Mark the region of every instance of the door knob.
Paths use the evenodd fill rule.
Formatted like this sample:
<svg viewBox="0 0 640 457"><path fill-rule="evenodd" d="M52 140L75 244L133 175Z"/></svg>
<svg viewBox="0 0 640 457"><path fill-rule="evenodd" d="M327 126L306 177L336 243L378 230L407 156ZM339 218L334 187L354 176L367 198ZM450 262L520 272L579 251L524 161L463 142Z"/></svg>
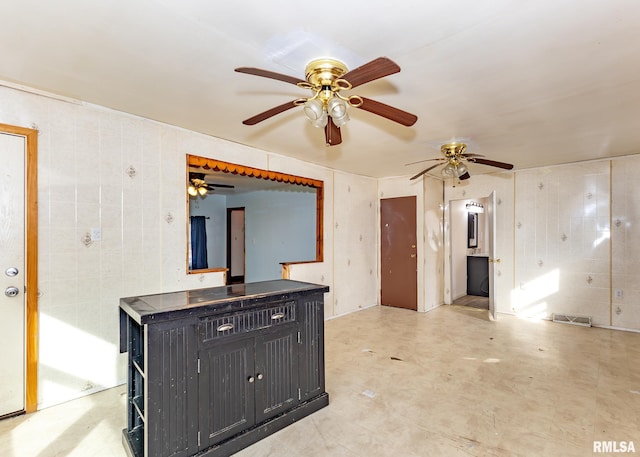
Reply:
<svg viewBox="0 0 640 457"><path fill-rule="evenodd" d="M16 268L14 267L10 267L6 269L5 274L10 277L12 277L16 276L19 272L20 271Z"/></svg>
<svg viewBox="0 0 640 457"><path fill-rule="evenodd" d="M263 379L263 375L259 373L257 376L258 380L262 380Z"/></svg>
<svg viewBox="0 0 640 457"><path fill-rule="evenodd" d="M416 256L416 254L411 254L410 256L411 258L415 258Z"/></svg>
<svg viewBox="0 0 640 457"><path fill-rule="evenodd" d="M19 290L17 287L11 286L9 287L7 287L5 291L5 295L8 297L14 297L18 295L19 294Z"/></svg>
<svg viewBox="0 0 640 457"><path fill-rule="evenodd" d="M251 376L248 378L248 382L250 383L253 383L254 382L254 378L255 377Z"/></svg>

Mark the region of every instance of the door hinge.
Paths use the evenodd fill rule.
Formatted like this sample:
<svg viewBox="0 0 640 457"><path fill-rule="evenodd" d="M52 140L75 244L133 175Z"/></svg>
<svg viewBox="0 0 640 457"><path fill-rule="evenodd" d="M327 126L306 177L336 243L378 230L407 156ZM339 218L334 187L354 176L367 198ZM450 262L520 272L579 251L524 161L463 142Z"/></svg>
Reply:
<svg viewBox="0 0 640 457"><path fill-rule="evenodd" d="M201 370L200 360L198 357L197 362L197 373L200 374Z"/></svg>
<svg viewBox="0 0 640 457"><path fill-rule="evenodd" d="M198 431L197 436L197 444L199 448L201 444L200 431Z"/></svg>
<svg viewBox="0 0 640 457"><path fill-rule="evenodd" d="M301 343L301 333L299 330L297 333L297 342L300 343Z"/></svg>
<svg viewBox="0 0 640 457"><path fill-rule="evenodd" d="M298 400L301 400L301 388L298 388Z"/></svg>

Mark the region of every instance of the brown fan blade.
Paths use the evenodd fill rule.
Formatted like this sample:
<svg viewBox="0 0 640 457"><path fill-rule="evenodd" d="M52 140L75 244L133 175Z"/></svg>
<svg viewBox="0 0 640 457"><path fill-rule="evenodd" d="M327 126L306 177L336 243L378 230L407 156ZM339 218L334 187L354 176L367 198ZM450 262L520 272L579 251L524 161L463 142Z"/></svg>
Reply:
<svg viewBox="0 0 640 457"><path fill-rule="evenodd" d="M369 62L346 73L342 79L344 79L350 83L353 88L363 84L401 71L400 68L396 63L385 57L380 57Z"/></svg>
<svg viewBox="0 0 640 457"><path fill-rule="evenodd" d="M298 78L274 72L257 68L249 67L241 67L234 70L237 72L244 73L257 76L268 78L290 83L296 85L300 82L306 82Z"/></svg>
<svg viewBox="0 0 640 457"><path fill-rule="evenodd" d="M465 158L486 157L484 155L469 153L464 153L460 155L460 157Z"/></svg>
<svg viewBox="0 0 640 457"><path fill-rule="evenodd" d="M505 163L491 160L478 158L473 158L472 161L476 163L505 169L510 170L513 168L512 164Z"/></svg>
<svg viewBox="0 0 640 457"><path fill-rule="evenodd" d="M340 129L332 120L329 116L327 124L325 127L325 135L326 145L331 146L340 144L342 141Z"/></svg>
<svg viewBox="0 0 640 457"><path fill-rule="evenodd" d="M466 171L463 175L459 176L459 180L465 180L470 178L471 177L469 173L467 172Z"/></svg>
<svg viewBox="0 0 640 457"><path fill-rule="evenodd" d="M362 97L362 104L358 108L365 110L406 126L412 126L417 120L417 116L394 107L363 97Z"/></svg>
<svg viewBox="0 0 640 457"><path fill-rule="evenodd" d="M442 164L436 164L422 171L409 179L412 180L413 180L419 177L436 167Z"/></svg>
<svg viewBox="0 0 640 457"><path fill-rule="evenodd" d="M443 157L439 157L441 158L435 158L425 159L409 163L405 164L405 166L407 166L411 165L428 161L444 161L448 160Z"/></svg>
<svg viewBox="0 0 640 457"><path fill-rule="evenodd" d="M294 101L291 101L278 106L277 106L243 121L242 123L246 125L254 125L267 119L278 114L295 107Z"/></svg>

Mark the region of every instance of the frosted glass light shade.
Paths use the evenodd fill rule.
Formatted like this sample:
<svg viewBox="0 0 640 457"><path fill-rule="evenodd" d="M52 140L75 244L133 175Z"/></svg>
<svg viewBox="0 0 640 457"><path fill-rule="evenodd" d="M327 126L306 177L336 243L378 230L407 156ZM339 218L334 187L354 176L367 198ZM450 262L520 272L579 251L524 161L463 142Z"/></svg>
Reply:
<svg viewBox="0 0 640 457"><path fill-rule="evenodd" d="M346 123L349 119L346 103L342 100L336 97L332 97L329 101L327 105L327 110L329 115L332 119L336 126L340 127Z"/></svg>
<svg viewBox="0 0 640 457"><path fill-rule="evenodd" d="M328 117L323 105L322 101L316 99L307 101L304 105L304 112L307 118L311 121L313 126L318 128L322 128L326 125L328 121Z"/></svg>
<svg viewBox="0 0 640 457"><path fill-rule="evenodd" d="M462 163L461 163L457 165L456 170L456 177L459 177L466 173L468 170L466 166Z"/></svg>
<svg viewBox="0 0 640 457"><path fill-rule="evenodd" d="M451 177L455 176L455 171L456 173L455 167L450 163L449 163L442 169L441 173L442 175L447 177Z"/></svg>

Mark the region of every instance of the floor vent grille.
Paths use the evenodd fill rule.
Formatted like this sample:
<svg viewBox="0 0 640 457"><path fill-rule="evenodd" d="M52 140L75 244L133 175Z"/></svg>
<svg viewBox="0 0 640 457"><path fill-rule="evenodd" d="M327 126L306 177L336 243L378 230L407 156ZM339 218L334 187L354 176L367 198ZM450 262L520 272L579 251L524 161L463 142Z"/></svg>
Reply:
<svg viewBox="0 0 640 457"><path fill-rule="evenodd" d="M592 325L591 317L587 316L578 316L562 314L553 314L553 322L563 323L591 327Z"/></svg>

